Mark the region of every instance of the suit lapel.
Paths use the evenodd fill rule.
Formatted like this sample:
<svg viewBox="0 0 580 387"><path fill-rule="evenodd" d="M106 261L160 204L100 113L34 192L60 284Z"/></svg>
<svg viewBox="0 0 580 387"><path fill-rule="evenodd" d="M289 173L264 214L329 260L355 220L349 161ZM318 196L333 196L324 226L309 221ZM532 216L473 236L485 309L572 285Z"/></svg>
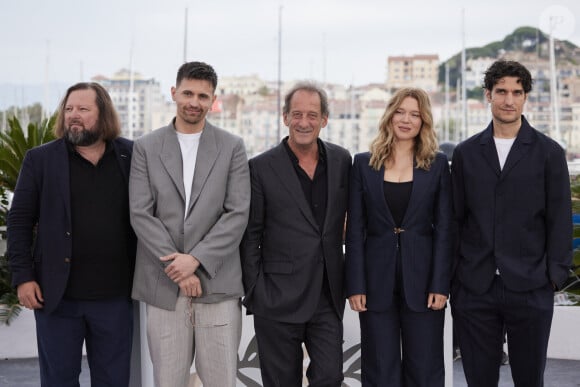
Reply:
<svg viewBox="0 0 580 387"><path fill-rule="evenodd" d="M503 169L501 173L502 178L508 174L517 164L528 151L529 151L530 147L529 145L533 142L533 132L526 120L522 116L522 125L514 142L509 152Z"/></svg>
<svg viewBox="0 0 580 387"><path fill-rule="evenodd" d="M189 212L196 202L209 175L211 170L217 159L220 150L215 135L215 128L206 121L203 131L201 135L196 159L195 170L191 190L191 194L188 208L186 214L189 214Z"/></svg>
<svg viewBox="0 0 580 387"><path fill-rule="evenodd" d="M275 149L271 160L270 165L273 170L275 175L279 180L281 184L288 192L293 199L300 210L311 225L317 230L319 230L318 226L306 199L303 193L302 187L294 169L292 162L283 144L281 142ZM331 172L327 169L327 173L329 177ZM327 161L327 168L332 163L328 162ZM331 206L327 203L327 210Z"/></svg>
<svg viewBox="0 0 580 387"><path fill-rule="evenodd" d="M176 133L173 124L161 129L165 131L161 152L159 157L167 173L170 177L178 191L184 203L185 201L185 193L183 185L183 170L181 152Z"/></svg>
<svg viewBox="0 0 580 387"><path fill-rule="evenodd" d="M492 124L490 124L484 131L481 136L480 141L483 156L489 166L496 175L499 176L501 172L497 151L493 138L493 133Z"/></svg>
<svg viewBox="0 0 580 387"><path fill-rule="evenodd" d="M70 176L69 153L66 142L61 139L59 144L54 149L54 157L49 158L55 165L53 170L58 171L55 177L57 181L57 184L60 189L60 193L63 200L67 218L70 222L71 218L70 187Z"/></svg>
<svg viewBox="0 0 580 387"><path fill-rule="evenodd" d="M379 215L384 214L386 215L386 220L389 224L394 226L395 222L387 202L385 198L384 189L384 178L385 168L383 165L378 171L373 168L364 168L363 170L368 173L368 178L367 180L368 184L369 194L374 196L375 200L374 201L383 208L383 211L379 211Z"/></svg>
<svg viewBox="0 0 580 387"><path fill-rule="evenodd" d="M334 207L334 200L336 196L333 191L333 187L337 187L335 183L339 181L340 178L338 169L338 161L334 159L335 154L321 141L321 142L325 148L326 160L327 186L326 209L326 214L323 227L327 230L329 219L332 217L328 216Z"/></svg>
<svg viewBox="0 0 580 387"><path fill-rule="evenodd" d="M405 224L405 221L410 215L415 208L417 203L421 200L421 195L427 191L427 185L430 181L429 176L429 172L416 166L416 162L414 162L413 171L413 181L411 191L411 195L409 200L408 205L403 218L403 224Z"/></svg>

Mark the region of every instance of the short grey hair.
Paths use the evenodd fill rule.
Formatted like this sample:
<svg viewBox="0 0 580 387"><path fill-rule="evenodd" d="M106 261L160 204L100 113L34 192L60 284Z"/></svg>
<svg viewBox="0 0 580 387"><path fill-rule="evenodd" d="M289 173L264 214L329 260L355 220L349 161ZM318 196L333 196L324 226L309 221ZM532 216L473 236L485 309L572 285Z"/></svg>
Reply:
<svg viewBox="0 0 580 387"><path fill-rule="evenodd" d="M328 98L326 92L320 87L317 84L307 81L297 83L286 95L284 102L283 110L283 114L288 114L290 109L290 105L293 95L298 91L303 90L318 94L320 98L321 106L321 113L323 117L329 117Z"/></svg>

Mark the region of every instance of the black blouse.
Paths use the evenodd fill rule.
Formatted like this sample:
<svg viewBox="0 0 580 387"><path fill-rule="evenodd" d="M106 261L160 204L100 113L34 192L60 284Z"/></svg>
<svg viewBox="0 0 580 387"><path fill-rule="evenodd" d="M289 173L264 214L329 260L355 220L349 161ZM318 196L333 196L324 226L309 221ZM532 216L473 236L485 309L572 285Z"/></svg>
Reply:
<svg viewBox="0 0 580 387"><path fill-rule="evenodd" d="M394 182L384 181L383 188L385 200L395 221L396 227L400 227L407 209L411 194L413 181L396 183Z"/></svg>

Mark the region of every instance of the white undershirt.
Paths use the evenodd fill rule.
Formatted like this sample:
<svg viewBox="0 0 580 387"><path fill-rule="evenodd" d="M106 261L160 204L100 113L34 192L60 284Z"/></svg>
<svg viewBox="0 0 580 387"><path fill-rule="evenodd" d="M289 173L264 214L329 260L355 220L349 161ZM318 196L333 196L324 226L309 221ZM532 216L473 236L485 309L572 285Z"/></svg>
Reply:
<svg viewBox="0 0 580 387"><path fill-rule="evenodd" d="M185 209L186 213L184 215L186 215L190 200L197 155L201 133L188 134L177 132L177 135L181 151L182 159L183 181L186 198Z"/></svg>
<svg viewBox="0 0 580 387"><path fill-rule="evenodd" d="M502 171L504 166L510 150L516 138L510 138L508 139L504 138L500 138L494 137L495 145L497 150L500 167Z"/></svg>

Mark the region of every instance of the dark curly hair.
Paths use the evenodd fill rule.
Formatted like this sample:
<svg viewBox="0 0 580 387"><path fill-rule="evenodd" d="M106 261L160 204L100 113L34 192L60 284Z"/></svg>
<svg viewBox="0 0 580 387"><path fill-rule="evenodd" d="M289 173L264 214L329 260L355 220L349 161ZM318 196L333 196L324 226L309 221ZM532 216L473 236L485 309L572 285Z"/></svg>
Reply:
<svg viewBox="0 0 580 387"><path fill-rule="evenodd" d="M516 77L523 88L525 93L529 93L532 89L533 80L531 74L528 69L517 61L498 60L489 67L485 73L483 87L485 89L491 91L500 79L507 76L510 77Z"/></svg>

